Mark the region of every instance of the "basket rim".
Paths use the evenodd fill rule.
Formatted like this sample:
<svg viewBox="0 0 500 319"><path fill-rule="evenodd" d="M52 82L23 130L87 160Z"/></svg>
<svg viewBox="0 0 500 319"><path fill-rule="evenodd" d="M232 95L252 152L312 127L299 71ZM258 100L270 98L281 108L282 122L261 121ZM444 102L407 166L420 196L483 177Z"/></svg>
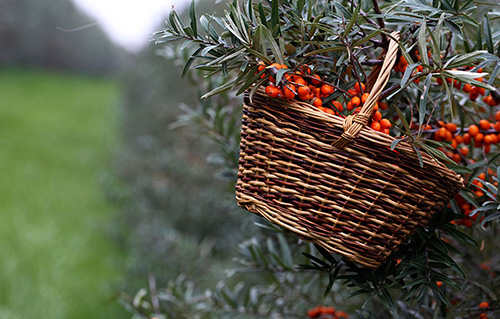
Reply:
<svg viewBox="0 0 500 319"><path fill-rule="evenodd" d="M248 89L245 93L244 103L248 106L259 107L254 104L253 96L257 95L280 105L287 109L300 113L306 116L333 126L343 130L343 125L345 118L335 115L329 114L320 110L316 107L307 102L295 100L283 100L276 98L270 98L265 92L264 87L259 87L251 92ZM439 174L443 177L448 178L456 183L461 188L465 187L465 183L463 177L449 168L442 162L432 157L425 152L420 152L423 164L423 168L428 167L435 173ZM397 138L387 134L377 131L366 125L361 130L352 143L354 145L348 145L343 149L349 153L350 148L355 145L358 139L362 139L370 141L377 147L385 147L391 150L391 145ZM394 151L401 153L418 163L419 158L412 144L406 140L402 140L395 146Z"/></svg>

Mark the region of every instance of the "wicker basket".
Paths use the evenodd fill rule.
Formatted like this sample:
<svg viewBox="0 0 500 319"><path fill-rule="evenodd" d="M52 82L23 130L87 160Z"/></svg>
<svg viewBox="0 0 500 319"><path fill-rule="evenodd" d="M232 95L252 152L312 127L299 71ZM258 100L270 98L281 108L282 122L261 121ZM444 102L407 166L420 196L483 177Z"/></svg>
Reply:
<svg viewBox="0 0 500 319"><path fill-rule="evenodd" d="M307 103L271 99L260 89L253 95L252 101L245 95L241 138L239 167L236 195L238 204L246 209L263 217L269 221L290 230L301 238L319 245L330 252L337 253L367 268L375 268L384 263L391 254L414 231L415 227L425 225L434 214L442 209L463 185L463 179L458 175L422 152L424 167L420 167L417 156L412 146L404 141L400 142L394 151L389 148L394 137L373 130L366 125L374 105L387 81L397 53L397 44L392 40L377 81L371 90L370 97L357 117L345 119L325 113Z"/></svg>

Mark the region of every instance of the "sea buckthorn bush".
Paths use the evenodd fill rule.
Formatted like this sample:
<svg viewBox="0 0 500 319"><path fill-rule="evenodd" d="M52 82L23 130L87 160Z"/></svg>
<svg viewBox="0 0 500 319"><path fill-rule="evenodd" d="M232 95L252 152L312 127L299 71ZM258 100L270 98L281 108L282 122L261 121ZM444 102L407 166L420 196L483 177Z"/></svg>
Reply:
<svg viewBox="0 0 500 319"><path fill-rule="evenodd" d="M194 1L185 20L172 10L164 29L155 34L156 44L183 42L176 50L190 50L183 73L188 74L190 70L210 88L201 98L210 100L214 95L234 97L248 92L250 98L259 90L272 99L280 99L287 103L309 103L320 112L342 118L356 113L367 99L374 81L372 70L380 68L392 30L400 31L399 53L388 84L380 96L367 128L393 136L392 149L402 140L410 142L423 165L421 154L426 153L463 176L467 185L427 226L419 228L386 264L374 270L369 270L287 234L281 229L261 222L259 234L239 245L238 256L219 286L212 290L194 295L193 283L182 278L175 281L161 294L150 290L130 299L138 316L173 318L209 317L268 318L386 318L453 318L494 317L500 312L498 266L499 260L497 235L500 212L500 192L498 186L500 151L500 96L498 75L500 70L500 34L498 5L465 0L339 1L314 1L302 0L256 2L248 1L231 1L223 15L205 14L197 17ZM217 125L234 124L234 114L238 114L242 104L226 105L234 110L210 119ZM224 144L220 152L226 156L225 166L238 163ZM215 106L213 112L198 113L190 118L195 124L217 112ZM225 130L217 130L213 140L224 140Z"/></svg>

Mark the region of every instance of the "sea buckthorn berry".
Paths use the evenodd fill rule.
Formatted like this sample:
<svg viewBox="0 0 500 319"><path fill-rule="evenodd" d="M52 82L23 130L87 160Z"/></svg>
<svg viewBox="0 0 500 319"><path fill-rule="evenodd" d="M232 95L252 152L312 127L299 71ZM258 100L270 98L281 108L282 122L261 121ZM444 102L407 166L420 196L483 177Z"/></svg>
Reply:
<svg viewBox="0 0 500 319"><path fill-rule="evenodd" d="M479 121L479 126L482 130L486 130L490 129L491 125L489 121L484 119L483 119Z"/></svg>
<svg viewBox="0 0 500 319"><path fill-rule="evenodd" d="M334 90L332 86L326 84L321 87L321 93L325 95L330 95Z"/></svg>
<svg viewBox="0 0 500 319"><path fill-rule="evenodd" d="M447 129L445 127L441 127L437 132L437 136L443 139L445 139L447 134Z"/></svg>
<svg viewBox="0 0 500 319"><path fill-rule="evenodd" d="M471 101L475 101L478 98L479 94L479 88L474 86L475 87L472 87L469 93L469 98Z"/></svg>
<svg viewBox="0 0 500 319"><path fill-rule="evenodd" d="M381 126L380 122L376 121L373 121L370 126L370 127L376 131L380 131L381 130Z"/></svg>
<svg viewBox="0 0 500 319"><path fill-rule="evenodd" d="M476 142L480 142L484 140L484 135L483 133L479 133L474 136L474 139Z"/></svg>
<svg viewBox="0 0 500 319"><path fill-rule="evenodd" d="M483 142L486 144L491 144L492 142L491 136L490 135L486 135L485 137L484 135Z"/></svg>
<svg viewBox="0 0 500 319"><path fill-rule="evenodd" d="M361 101L359 97L355 96L354 96L351 101L354 106L354 107L358 107L361 103Z"/></svg>
<svg viewBox="0 0 500 319"><path fill-rule="evenodd" d="M308 95L310 92L311 91L309 87L307 86L301 86L298 88L298 92L299 96L301 96Z"/></svg>
<svg viewBox="0 0 500 319"><path fill-rule="evenodd" d="M322 104L323 104L321 99L316 97L313 101L313 103L312 104L317 107L322 106Z"/></svg>
<svg viewBox="0 0 500 319"><path fill-rule="evenodd" d="M498 121L494 124L494 128L496 132L500 132L500 121Z"/></svg>
<svg viewBox="0 0 500 319"><path fill-rule="evenodd" d="M452 132L452 133L456 132L457 128L457 125L453 123L446 123L446 125L445 125L448 131Z"/></svg>
<svg viewBox="0 0 500 319"><path fill-rule="evenodd" d="M346 106L347 110L350 111L351 111L355 108L352 102L353 101L348 101L347 105Z"/></svg>
<svg viewBox="0 0 500 319"><path fill-rule="evenodd" d="M344 111L343 110L343 106L342 103L341 103L338 101L333 101L332 103L336 109L340 112Z"/></svg>
<svg viewBox="0 0 500 319"><path fill-rule="evenodd" d="M479 304L479 308L489 308L490 306L488 302L486 301L484 301Z"/></svg>
<svg viewBox="0 0 500 319"><path fill-rule="evenodd" d="M380 111L377 111L373 113L372 117L373 121L381 122L379 121L382 119L382 115Z"/></svg>
<svg viewBox="0 0 500 319"><path fill-rule="evenodd" d="M271 97L275 98L279 96L279 89L273 86L270 85L266 87L266 93Z"/></svg>
<svg viewBox="0 0 500 319"><path fill-rule="evenodd" d="M273 63L269 66L276 68L278 70L280 70L282 67L282 65L277 63Z"/></svg>
<svg viewBox="0 0 500 319"><path fill-rule="evenodd" d="M382 129L390 129L392 126L392 122L391 124L390 120L386 119L381 119L380 122Z"/></svg>
<svg viewBox="0 0 500 319"><path fill-rule="evenodd" d="M436 80L436 81L438 85L442 85L443 81L442 83L442 78L441 77L437 77Z"/></svg>
<svg viewBox="0 0 500 319"><path fill-rule="evenodd" d="M416 68L417 71L419 72L423 72L423 66L422 65L418 65Z"/></svg>
<svg viewBox="0 0 500 319"><path fill-rule="evenodd" d="M469 93L471 91L472 87L470 84L466 83L462 88L462 91L466 93Z"/></svg>
<svg viewBox="0 0 500 319"><path fill-rule="evenodd" d="M382 127L381 132L385 134L390 134L390 129L388 128L383 128Z"/></svg>
<svg viewBox="0 0 500 319"><path fill-rule="evenodd" d="M469 132L468 130L469 135L473 137L477 135L479 132L479 127L477 125L473 124L469 126Z"/></svg>
<svg viewBox="0 0 500 319"><path fill-rule="evenodd" d="M357 82L354 84L354 88L358 93L358 94L365 90L365 84L363 83Z"/></svg>
<svg viewBox="0 0 500 319"><path fill-rule="evenodd" d="M463 137L461 135L457 135L454 137L457 143L458 144L462 144L463 142Z"/></svg>
<svg viewBox="0 0 500 319"><path fill-rule="evenodd" d="M491 142L491 144L497 144L499 142L498 137L496 134L491 134L487 135L490 136Z"/></svg>
<svg viewBox="0 0 500 319"><path fill-rule="evenodd" d="M485 92L485 89L480 87L478 87L478 92L479 94L484 96Z"/></svg>
<svg viewBox="0 0 500 319"><path fill-rule="evenodd" d="M500 121L500 109L495 115L495 119L496 121Z"/></svg>
<svg viewBox="0 0 500 319"><path fill-rule="evenodd" d="M384 102L380 102L378 103L381 110L386 110L388 109L388 105Z"/></svg>
<svg viewBox="0 0 500 319"><path fill-rule="evenodd" d="M482 313L479 315L479 319L488 319L488 315L486 313Z"/></svg>
<svg viewBox="0 0 500 319"><path fill-rule="evenodd" d="M457 139L452 138L451 141L451 146L453 149L457 149L456 148L458 145L457 141L455 140Z"/></svg>
<svg viewBox="0 0 500 319"><path fill-rule="evenodd" d="M469 153L469 148L464 146L465 147L463 147L459 150L462 155L467 156Z"/></svg>
<svg viewBox="0 0 500 319"><path fill-rule="evenodd" d="M295 84L296 84L302 87L302 86L307 87L306 84L307 84L305 80L301 77L296 77L294 80Z"/></svg>
<svg viewBox="0 0 500 319"><path fill-rule="evenodd" d="M314 85L319 85L321 82L317 80L321 80L320 76L316 74L313 76L312 83Z"/></svg>
<svg viewBox="0 0 500 319"><path fill-rule="evenodd" d="M469 145L470 144L472 139L470 134L469 133L465 133L463 136L463 142L465 145Z"/></svg>
<svg viewBox="0 0 500 319"><path fill-rule="evenodd" d="M399 59L399 63L404 66L404 65L408 65L408 63L406 59L402 54Z"/></svg>
<svg viewBox="0 0 500 319"><path fill-rule="evenodd" d="M289 84L285 86L284 90L284 94L288 100L289 98L290 100L294 98L296 94L296 90L294 85Z"/></svg>
<svg viewBox="0 0 500 319"><path fill-rule="evenodd" d="M350 89L346 92L351 96L357 96L358 94L358 92L354 89Z"/></svg>
<svg viewBox="0 0 500 319"><path fill-rule="evenodd" d="M361 97L361 102L364 103L368 100L370 94L368 93L364 93Z"/></svg>

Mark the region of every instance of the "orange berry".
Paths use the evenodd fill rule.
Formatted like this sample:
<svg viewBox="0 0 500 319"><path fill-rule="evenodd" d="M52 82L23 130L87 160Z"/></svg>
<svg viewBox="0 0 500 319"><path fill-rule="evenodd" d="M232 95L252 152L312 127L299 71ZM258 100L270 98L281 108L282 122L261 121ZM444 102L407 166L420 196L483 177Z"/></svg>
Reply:
<svg viewBox="0 0 500 319"><path fill-rule="evenodd" d="M364 93L361 97L361 102L364 103L366 102L369 97L370 94L368 93Z"/></svg>
<svg viewBox="0 0 500 319"><path fill-rule="evenodd" d="M286 85L284 89L284 94L286 98L291 100L291 99L295 98L296 94L296 91L294 86L292 85Z"/></svg>
<svg viewBox="0 0 500 319"><path fill-rule="evenodd" d="M484 135L483 142L486 144L491 144L492 142L491 136L490 135L486 135L485 137Z"/></svg>
<svg viewBox="0 0 500 319"><path fill-rule="evenodd" d="M486 301L484 301L479 304L479 308L489 308L490 306L488 302Z"/></svg>
<svg viewBox="0 0 500 319"><path fill-rule="evenodd" d="M354 89L358 92L358 94L365 90L365 84L361 82L360 84L360 82L356 82L354 85Z"/></svg>
<svg viewBox="0 0 500 319"><path fill-rule="evenodd" d="M351 96L357 96L358 94L358 92L354 89L350 89L346 92Z"/></svg>
<svg viewBox="0 0 500 319"><path fill-rule="evenodd" d="M381 130L381 126L380 122L376 121L373 121L370 126L370 127L376 131L380 131Z"/></svg>
<svg viewBox="0 0 500 319"><path fill-rule="evenodd" d="M500 121L498 121L494 124L494 128L496 132L500 132Z"/></svg>
<svg viewBox="0 0 500 319"><path fill-rule="evenodd" d="M391 124L390 120L386 119L381 119L380 122L382 128L385 129L390 129L392 126L392 122Z"/></svg>
<svg viewBox="0 0 500 319"><path fill-rule="evenodd" d="M473 137L477 135L479 132L479 127L477 125L473 124L469 126L469 132L468 130L469 135Z"/></svg>
<svg viewBox="0 0 500 319"><path fill-rule="evenodd" d="M355 108L352 102L353 101L348 101L347 105L346 107L348 111L351 111Z"/></svg>
<svg viewBox="0 0 500 319"><path fill-rule="evenodd" d="M408 63L404 56L402 54L399 59L399 63L402 65L408 65Z"/></svg>
<svg viewBox="0 0 500 319"><path fill-rule="evenodd" d="M461 135L457 135L454 137L457 143L458 144L462 144L463 142L463 137Z"/></svg>
<svg viewBox="0 0 500 319"><path fill-rule="evenodd" d="M269 66L276 68L278 70L280 70L282 67L282 65L277 63L273 63Z"/></svg>
<svg viewBox="0 0 500 319"><path fill-rule="evenodd" d="M417 71L419 72L423 72L423 66L422 65L418 65L416 68Z"/></svg>
<svg viewBox="0 0 500 319"><path fill-rule="evenodd" d="M314 308L308 311L308 317L311 318L315 318L319 316L321 314L318 308L316 308L318 307Z"/></svg>
<svg viewBox="0 0 500 319"><path fill-rule="evenodd" d="M483 133L479 133L474 136L474 139L476 142L480 142L484 140L484 135Z"/></svg>
<svg viewBox="0 0 500 319"><path fill-rule="evenodd" d="M382 127L381 132L386 134L390 134L390 129L388 128L383 128Z"/></svg>
<svg viewBox="0 0 500 319"><path fill-rule="evenodd" d="M469 94L469 98L471 101L475 101L478 97L479 95L479 88L474 86L473 86L470 91Z"/></svg>
<svg viewBox="0 0 500 319"><path fill-rule="evenodd" d="M490 143L493 144L498 144L499 140L497 135L495 134L490 134L492 142Z"/></svg>
<svg viewBox="0 0 500 319"><path fill-rule="evenodd" d="M275 87L270 85L266 87L266 92L270 97L274 98L278 97L280 92L278 91L280 90Z"/></svg>
<svg viewBox="0 0 500 319"><path fill-rule="evenodd" d="M470 84L466 83L466 85L465 83L462 89L463 92L468 93L471 91L472 86Z"/></svg>
<svg viewBox="0 0 500 319"><path fill-rule="evenodd" d="M318 81L319 80L321 80L320 76L316 74L313 76L312 83L314 85L318 85L322 82ZM318 80L316 80L317 78Z"/></svg>
<svg viewBox="0 0 500 319"><path fill-rule="evenodd" d="M488 319L488 317L487 313L482 313L479 315L479 319Z"/></svg>
<svg viewBox="0 0 500 319"><path fill-rule="evenodd" d="M471 142L471 137L469 133L465 133L463 136L463 142L465 145L469 145Z"/></svg>
<svg viewBox="0 0 500 319"><path fill-rule="evenodd" d="M484 96L485 92L485 89L480 87L478 87L478 92L479 94Z"/></svg>
<svg viewBox="0 0 500 319"><path fill-rule="evenodd" d="M294 80L295 84L299 85L300 86L306 86L307 83L306 82L302 77L296 77Z"/></svg>
<svg viewBox="0 0 500 319"><path fill-rule="evenodd" d="M467 156L469 152L469 148L464 146L459 150L462 155Z"/></svg>
<svg viewBox="0 0 500 319"><path fill-rule="evenodd" d="M489 121L484 119L483 119L479 121L479 126L482 130L486 130L490 129L491 125Z"/></svg>
<svg viewBox="0 0 500 319"><path fill-rule="evenodd" d="M301 86L298 88L298 92L299 96L301 96L308 95L310 92L311 91L309 87L307 86Z"/></svg>
<svg viewBox="0 0 500 319"><path fill-rule="evenodd" d="M438 136L443 139L445 139L448 131L447 130L445 127L441 127L437 132L437 136Z"/></svg>
<svg viewBox="0 0 500 319"><path fill-rule="evenodd" d="M445 125L448 131L452 132L452 133L456 132L457 128L457 125L453 123L446 123L446 125Z"/></svg>
<svg viewBox="0 0 500 319"><path fill-rule="evenodd" d="M322 106L322 104L323 104L321 99L320 98L316 98L314 99L312 104L317 107Z"/></svg>
<svg viewBox="0 0 500 319"><path fill-rule="evenodd" d="M321 87L321 93L325 95L330 95L334 90L332 86L326 84Z"/></svg>
<svg viewBox="0 0 500 319"><path fill-rule="evenodd" d="M451 146L453 149L457 149L456 148L458 145L457 141L455 140L457 139L452 138L451 141Z"/></svg>
<svg viewBox="0 0 500 319"><path fill-rule="evenodd" d="M437 77L436 80L436 81L438 85L442 85L443 82L441 77Z"/></svg>
<svg viewBox="0 0 500 319"><path fill-rule="evenodd" d="M380 102L378 103L379 105L381 110L386 110L388 109L388 105L384 102Z"/></svg>
<svg viewBox="0 0 500 319"><path fill-rule="evenodd" d="M495 119L496 121L500 121L500 109L495 115Z"/></svg>
<svg viewBox="0 0 500 319"><path fill-rule="evenodd" d="M382 115L380 111L377 111L373 113L372 117L373 121L381 122L379 121L382 119Z"/></svg>
<svg viewBox="0 0 500 319"><path fill-rule="evenodd" d="M361 101L359 97L355 96L354 96L351 101L354 106L357 107L361 104Z"/></svg>
<svg viewBox="0 0 500 319"><path fill-rule="evenodd" d="M332 103L336 109L340 112L344 111L343 110L343 106L342 103L341 103L338 101L333 101Z"/></svg>

